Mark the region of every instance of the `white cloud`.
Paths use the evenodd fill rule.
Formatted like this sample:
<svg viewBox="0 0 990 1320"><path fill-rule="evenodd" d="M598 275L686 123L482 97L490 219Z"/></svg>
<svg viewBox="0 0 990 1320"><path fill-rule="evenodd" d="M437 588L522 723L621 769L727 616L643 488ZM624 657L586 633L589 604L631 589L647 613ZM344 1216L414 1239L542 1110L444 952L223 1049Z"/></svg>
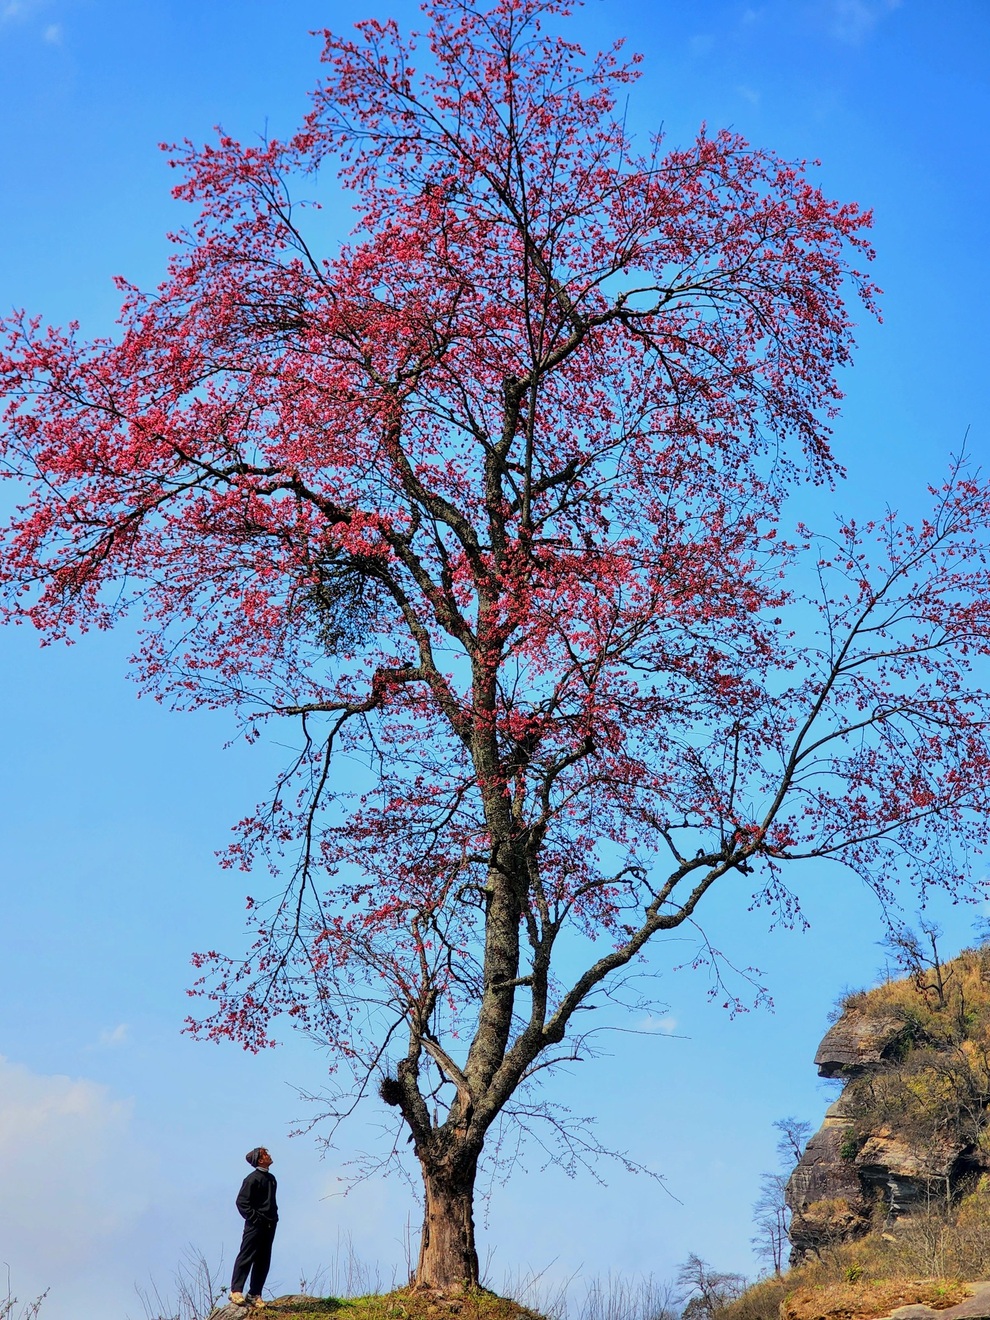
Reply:
<svg viewBox="0 0 990 1320"><path fill-rule="evenodd" d="M867 38L880 21L888 14L900 6L902 0L829 0L830 25L833 36L848 44L858 44Z"/></svg>
<svg viewBox="0 0 990 1320"><path fill-rule="evenodd" d="M659 1018L650 1014L638 1023L636 1029L640 1031L661 1034L672 1034L678 1025L675 1016L669 1015Z"/></svg>
<svg viewBox="0 0 990 1320"><path fill-rule="evenodd" d="M52 9L52 0L0 0L0 28L5 26L33 24L32 20L41 19L43 12ZM61 44L64 33L63 25L58 21L45 22L40 31L42 40L50 44Z"/></svg>
<svg viewBox="0 0 990 1320"><path fill-rule="evenodd" d="M757 90L750 87L747 85L741 84L736 87L737 93L752 105L756 105L760 103L761 97L761 93Z"/></svg>
<svg viewBox="0 0 990 1320"><path fill-rule="evenodd" d="M8 0L0 9L0 21L9 22L26 20L30 15L38 10L45 0Z"/></svg>
<svg viewBox="0 0 990 1320"><path fill-rule="evenodd" d="M51 1286L53 1303L58 1292L71 1297L72 1282L104 1254L118 1236L126 1235L147 1207L150 1162L133 1135L130 1102L114 1098L107 1088L87 1079L39 1074L0 1055L0 1148L3 1152L4 1192L0 1229L4 1260L10 1262L13 1289L24 1300ZM46 1301L46 1315L54 1308Z"/></svg>
<svg viewBox="0 0 990 1320"><path fill-rule="evenodd" d="M111 1030L105 1030L100 1034L99 1041L100 1046L107 1047L113 1047L118 1046L126 1042L129 1038L129 1027L127 1023L120 1023Z"/></svg>
<svg viewBox="0 0 990 1320"><path fill-rule="evenodd" d="M136 1286L175 1297L173 1277L192 1244L225 1283L243 1228L232 1200L246 1170L242 1152L259 1141L273 1143L284 1197L283 1224L270 1283L275 1292L298 1292L299 1268L305 1261L307 1275L315 1274L342 1213L339 1201L320 1198L342 1186L314 1156L311 1142L279 1142L280 1106L270 1099L257 1099L252 1083L218 1085L215 1073L192 1071L188 1081L142 1079L137 1061L129 1072L140 1089L134 1102L89 1077L42 1074L0 1056L0 1155L4 1190L0 1199L0 1299L7 1292L2 1262L10 1262L12 1292L25 1304L50 1287L39 1320L94 1320L145 1314ZM406 1205L390 1185L348 1199L346 1218L365 1259L390 1259L401 1237ZM102 1033L108 1044L123 1038L127 1028L122 1023ZM95 1036L90 1059L108 1061ZM391 1266L383 1267L382 1284L391 1284ZM177 1303L160 1313L174 1315Z"/></svg>

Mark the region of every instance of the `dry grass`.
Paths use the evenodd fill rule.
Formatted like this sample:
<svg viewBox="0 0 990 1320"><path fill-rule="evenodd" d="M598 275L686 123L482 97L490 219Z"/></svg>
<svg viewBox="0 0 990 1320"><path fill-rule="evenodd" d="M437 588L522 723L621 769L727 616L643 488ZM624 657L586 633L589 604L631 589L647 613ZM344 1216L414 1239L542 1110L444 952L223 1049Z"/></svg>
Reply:
<svg viewBox="0 0 990 1320"><path fill-rule="evenodd" d="M759 1280L746 1289L740 1297L717 1313L717 1320L779 1320L781 1305L787 1295L796 1288L795 1271L781 1276L774 1275Z"/></svg>
<svg viewBox="0 0 990 1320"><path fill-rule="evenodd" d="M800 1287L787 1294L780 1307L780 1320L875 1320L904 1305L922 1304L938 1310L958 1304L969 1296L969 1290L962 1282L951 1280L865 1280L856 1282L833 1283L822 1286Z"/></svg>
<svg viewBox="0 0 990 1320"><path fill-rule="evenodd" d="M934 1225L906 1220L898 1224L898 1236L877 1232L854 1242L838 1244L817 1258L779 1276L762 1279L746 1290L739 1299L718 1313L717 1320L868 1320L887 1315L898 1306L921 1303L937 1310L958 1304L970 1294L966 1283L988 1277L984 1260L975 1252L970 1269L955 1269L966 1253L949 1251L947 1238L933 1233ZM933 1241L937 1248L932 1259Z"/></svg>
<svg viewBox="0 0 990 1320"><path fill-rule="evenodd" d="M955 958L942 965L940 991L934 972L923 970L917 975L884 982L868 990L858 991L844 997L839 1007L844 1011L889 1012L915 1027L919 1034L939 1043L990 1037L990 943L977 948L965 949Z"/></svg>

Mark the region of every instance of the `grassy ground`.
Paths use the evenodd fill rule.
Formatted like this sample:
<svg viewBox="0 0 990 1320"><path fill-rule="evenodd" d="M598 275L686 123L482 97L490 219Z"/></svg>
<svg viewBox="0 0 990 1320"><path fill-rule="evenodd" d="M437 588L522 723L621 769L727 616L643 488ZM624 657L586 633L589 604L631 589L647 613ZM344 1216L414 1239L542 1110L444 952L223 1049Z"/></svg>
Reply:
<svg viewBox="0 0 990 1320"><path fill-rule="evenodd" d="M943 1279L913 1280L901 1279L819 1283L795 1287L793 1279L765 1279L720 1313L719 1320L875 1320L902 1306L920 1302L938 1311L964 1301L971 1291L960 1281ZM452 1299L403 1289L389 1294L350 1299L289 1296L270 1303L265 1311L275 1320L326 1320L332 1316L339 1320L463 1320L544 1320L535 1313L509 1300L481 1290Z"/></svg>
<svg viewBox="0 0 990 1320"><path fill-rule="evenodd" d="M333 1315L338 1320L451 1320L455 1317L459 1320L543 1320L538 1315L517 1303L480 1289L455 1297L445 1298L429 1292L414 1292L409 1289L400 1289L388 1294L346 1299L305 1297L300 1295L281 1298L269 1304L264 1312L275 1318L291 1317L295 1320L326 1320Z"/></svg>

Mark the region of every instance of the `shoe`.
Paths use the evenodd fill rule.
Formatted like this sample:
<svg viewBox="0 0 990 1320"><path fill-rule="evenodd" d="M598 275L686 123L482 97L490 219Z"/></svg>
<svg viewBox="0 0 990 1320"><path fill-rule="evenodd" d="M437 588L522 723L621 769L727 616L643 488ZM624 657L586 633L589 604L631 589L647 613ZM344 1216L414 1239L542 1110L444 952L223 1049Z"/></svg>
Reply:
<svg viewBox="0 0 990 1320"><path fill-rule="evenodd" d="M236 1291L231 1291L229 1295L230 1301L233 1304L241 1306L245 1305L248 1300L242 1292Z"/></svg>
<svg viewBox="0 0 990 1320"><path fill-rule="evenodd" d="M261 1296L250 1294L244 1300L254 1309L267 1309L267 1304Z"/></svg>

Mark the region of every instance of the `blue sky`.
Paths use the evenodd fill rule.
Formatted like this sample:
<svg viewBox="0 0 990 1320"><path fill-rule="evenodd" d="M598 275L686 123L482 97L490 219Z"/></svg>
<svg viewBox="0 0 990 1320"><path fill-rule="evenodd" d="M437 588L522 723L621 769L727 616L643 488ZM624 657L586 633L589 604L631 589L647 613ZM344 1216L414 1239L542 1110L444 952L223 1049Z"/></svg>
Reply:
<svg viewBox="0 0 990 1320"><path fill-rule="evenodd" d="M370 1181L340 1198L349 1160L379 1141L377 1112L359 1116L322 1160L312 1136L287 1137L309 1109L297 1092L319 1090L325 1062L300 1039L257 1057L181 1037L194 948L239 949L247 881L216 866L229 826L264 794L279 748L223 748L232 731L221 716L177 715L138 698L126 678L129 637L120 633L43 651L23 628L0 634L0 797L3 945L0 961L0 1254L22 1299L51 1284L48 1320L143 1314L133 1284L167 1287L187 1243L230 1266L240 1227L231 1203L249 1146L271 1145L285 1209L271 1283L292 1292L349 1238L386 1285L405 1272L404 1235L418 1208L402 1180ZM850 479L824 502L841 511L917 507L970 427L969 450L978 463L987 448L990 167L990 9L985 0L732 0L588 0L572 27L587 47L624 35L647 56L629 118L642 131L664 124L672 144L688 140L703 119L791 157L819 157L825 190L874 207L885 324L864 326L836 442ZM709 915L713 942L764 971L777 1008L727 1020L694 973L666 971L661 986L670 1010L570 1077L575 1113L599 1113L601 1139L662 1171L666 1187L603 1166L604 1186L531 1163L493 1195L481 1247L491 1282L544 1269L548 1280L606 1274L671 1273L690 1250L726 1269L752 1273L750 1210L761 1171L775 1167L773 1120L791 1113L817 1122L830 1097L810 1064L829 1009L843 989L871 982L881 962L879 914L837 868L809 869L802 877L811 932L770 934L733 894ZM0 188L0 308L24 306L57 323L76 317L90 333L109 332L117 306L111 275L155 284L167 253L164 231L183 222L158 141L205 137L218 121L238 136L291 130L318 70L312 27L344 28L368 13L411 20L413 4L316 0L0 0ZM950 952L968 940L973 910L939 910ZM657 955L665 970L684 958L677 944Z"/></svg>

